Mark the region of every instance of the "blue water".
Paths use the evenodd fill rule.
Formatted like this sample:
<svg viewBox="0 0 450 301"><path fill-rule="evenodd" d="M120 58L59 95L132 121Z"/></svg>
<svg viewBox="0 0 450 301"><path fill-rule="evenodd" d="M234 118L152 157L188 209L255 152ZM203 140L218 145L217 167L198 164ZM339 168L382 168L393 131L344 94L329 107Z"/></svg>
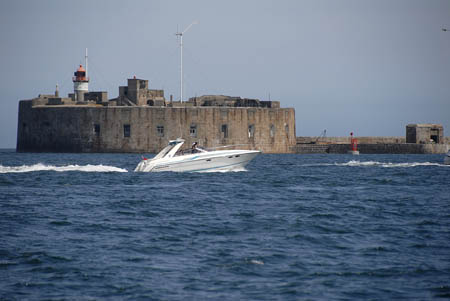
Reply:
<svg viewBox="0 0 450 301"><path fill-rule="evenodd" d="M223 173L133 173L140 156L131 154L18 154L12 151L0 151L0 300L232 300L369 299L377 300L450 298L450 166L442 166L443 155L261 155L249 164L247 171Z"/></svg>

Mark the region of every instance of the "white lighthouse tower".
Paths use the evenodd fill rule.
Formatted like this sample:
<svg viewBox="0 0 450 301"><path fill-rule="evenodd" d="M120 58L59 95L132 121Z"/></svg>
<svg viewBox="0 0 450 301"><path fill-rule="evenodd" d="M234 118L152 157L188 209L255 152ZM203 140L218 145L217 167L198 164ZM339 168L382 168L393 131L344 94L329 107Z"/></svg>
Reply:
<svg viewBox="0 0 450 301"><path fill-rule="evenodd" d="M87 71L87 50L86 48L86 52L85 61L86 68L85 70L81 64L77 70L74 74L73 80L74 84L74 89L75 97L76 101L84 101L84 94L88 92L88 87L89 79Z"/></svg>

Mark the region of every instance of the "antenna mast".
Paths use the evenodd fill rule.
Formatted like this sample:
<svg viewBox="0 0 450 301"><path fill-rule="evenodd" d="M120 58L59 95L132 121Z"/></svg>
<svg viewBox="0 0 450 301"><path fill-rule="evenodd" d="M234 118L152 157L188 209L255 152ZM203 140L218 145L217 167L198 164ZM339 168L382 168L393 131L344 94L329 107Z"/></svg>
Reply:
<svg viewBox="0 0 450 301"><path fill-rule="evenodd" d="M86 48L85 51L85 75L87 79L88 77L88 48Z"/></svg>
<svg viewBox="0 0 450 301"><path fill-rule="evenodd" d="M180 66L181 64L180 71L180 101L182 104L183 100L183 34L189 30L191 26L198 23L197 21L193 21L184 31L180 32L178 32L174 35L180 36Z"/></svg>

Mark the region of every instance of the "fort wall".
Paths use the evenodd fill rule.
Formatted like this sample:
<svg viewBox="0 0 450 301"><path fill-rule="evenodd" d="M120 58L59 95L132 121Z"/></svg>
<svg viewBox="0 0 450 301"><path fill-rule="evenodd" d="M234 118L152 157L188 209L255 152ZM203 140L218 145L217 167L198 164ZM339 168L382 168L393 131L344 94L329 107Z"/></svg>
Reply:
<svg viewBox="0 0 450 301"><path fill-rule="evenodd" d="M124 106L40 105L30 100L19 101L19 110L17 151L54 152L137 152L156 153L167 145L168 141L181 137L186 139L187 147L194 142L198 142L200 146L211 148L229 145L237 145L241 149L258 149L266 153L288 153L296 143L295 124L295 112L293 108L228 107L163 107L141 106Z"/></svg>

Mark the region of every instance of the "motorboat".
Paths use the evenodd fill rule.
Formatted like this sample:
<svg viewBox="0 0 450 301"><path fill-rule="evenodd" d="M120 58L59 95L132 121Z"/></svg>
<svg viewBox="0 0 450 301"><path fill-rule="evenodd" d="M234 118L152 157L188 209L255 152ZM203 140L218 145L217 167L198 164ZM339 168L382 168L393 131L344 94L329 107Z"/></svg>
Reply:
<svg viewBox="0 0 450 301"><path fill-rule="evenodd" d="M165 171L180 172L207 172L230 171L241 170L253 159L262 152L258 150L209 150L198 147L195 142L189 150L180 150L186 140L179 138L178 139L169 141L169 144L154 157L149 159L143 157L135 169L135 172L161 172Z"/></svg>
<svg viewBox="0 0 450 301"><path fill-rule="evenodd" d="M446 165L450 165L450 150L449 150L446 155L444 159L444 164Z"/></svg>

